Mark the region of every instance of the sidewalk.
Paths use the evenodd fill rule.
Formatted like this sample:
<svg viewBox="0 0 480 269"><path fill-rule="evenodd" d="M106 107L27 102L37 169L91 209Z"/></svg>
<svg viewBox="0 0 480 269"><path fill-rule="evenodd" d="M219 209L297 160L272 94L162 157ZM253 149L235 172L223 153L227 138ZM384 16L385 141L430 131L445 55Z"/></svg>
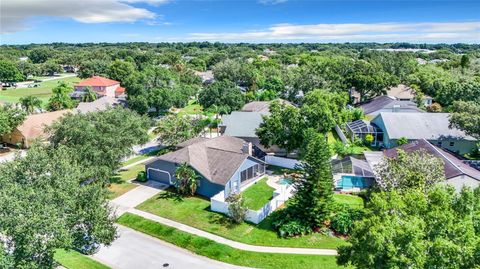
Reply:
<svg viewBox="0 0 480 269"><path fill-rule="evenodd" d="M322 249L300 248L276 247L258 246L250 245L238 242L215 235L192 227L175 221L160 217L156 215L133 208L131 208L126 211L131 213L156 222L178 229L185 232L206 238L216 242L238 249L247 251L267 253L301 254L320 255L337 255L337 251L333 249Z"/></svg>

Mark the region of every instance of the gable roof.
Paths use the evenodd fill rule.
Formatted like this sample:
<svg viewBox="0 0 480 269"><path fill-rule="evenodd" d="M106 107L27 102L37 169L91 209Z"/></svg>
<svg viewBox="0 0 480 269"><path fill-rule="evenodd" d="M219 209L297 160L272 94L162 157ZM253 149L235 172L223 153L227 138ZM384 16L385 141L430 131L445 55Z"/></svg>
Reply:
<svg viewBox="0 0 480 269"><path fill-rule="evenodd" d="M253 101L246 104L242 107L241 111L246 112L258 112L269 113L269 111L270 101Z"/></svg>
<svg viewBox="0 0 480 269"><path fill-rule="evenodd" d="M89 86L93 87L95 86L99 87L117 85L115 84L120 84L120 82L103 77L99 76L94 76L92 77L81 81L77 84L74 86L85 86L83 87Z"/></svg>
<svg viewBox="0 0 480 269"><path fill-rule="evenodd" d="M399 108L404 110L406 109L418 112L424 112L419 109L415 103L411 101L403 101L397 100L393 97L387 96L379 96L371 100L361 104L359 107L363 110L366 115L371 114L376 112L382 109L392 109L392 113L394 108Z"/></svg>
<svg viewBox="0 0 480 269"><path fill-rule="evenodd" d="M385 131L390 139L398 139L402 137L409 139L422 139L435 140L443 138L450 138L466 140L476 140L472 137L467 135L463 131L456 128L449 128L449 113L406 113L396 112L394 113L381 113L371 121L373 122L382 121L385 128L384 133Z"/></svg>
<svg viewBox="0 0 480 269"><path fill-rule="evenodd" d="M466 164L460 159L448 152L440 148L433 145L426 140L422 139L391 149L385 150L383 153L384 156L391 158L396 158L398 155L398 149L403 150L408 153L416 151L423 150L427 153L432 155L443 160L444 164L444 171L446 179L448 179L462 175L466 175L472 178L480 181L480 171Z"/></svg>
<svg viewBox="0 0 480 269"><path fill-rule="evenodd" d="M96 111L106 110L109 107L114 107L120 104L121 104L120 100L116 98L104 96L100 98L99 98L92 102L80 102L76 109L76 111L80 112L81 113L86 113Z"/></svg>
<svg viewBox="0 0 480 269"><path fill-rule="evenodd" d="M46 135L44 131L45 127L51 125L55 121L62 117L62 116L67 113L71 110L62 110L58 111L43 113L28 115L24 122L16 128L27 140L36 138L41 137L45 137Z"/></svg>
<svg viewBox="0 0 480 269"><path fill-rule="evenodd" d="M224 134L229 136L242 137L257 137L255 131L260 125L263 121L262 115L266 115L265 113L255 112L234 111L228 115L224 115L222 118L221 126L225 126L225 130Z"/></svg>
<svg viewBox="0 0 480 269"><path fill-rule="evenodd" d="M179 164L186 163L208 180L216 184L225 185L246 159L250 158L259 162L263 162L243 152L244 140L238 138L227 136L221 136L216 138L203 140L189 145L185 144L186 146L176 151L165 154L156 158L154 162L160 160L166 161Z"/></svg>

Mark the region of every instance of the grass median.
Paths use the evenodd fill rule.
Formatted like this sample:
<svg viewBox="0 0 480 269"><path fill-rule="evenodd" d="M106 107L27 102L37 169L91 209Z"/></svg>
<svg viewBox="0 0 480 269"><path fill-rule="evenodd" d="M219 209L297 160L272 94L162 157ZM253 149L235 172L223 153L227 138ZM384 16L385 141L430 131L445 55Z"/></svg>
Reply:
<svg viewBox="0 0 480 269"><path fill-rule="evenodd" d="M76 251L72 250L67 251L67 250L60 249L55 252L54 258L56 262L69 269L110 269L110 267L102 264Z"/></svg>
<svg viewBox="0 0 480 269"><path fill-rule="evenodd" d="M285 269L306 268L320 268L324 269L345 268L336 265L335 256L306 255L298 254L279 254L252 252L235 249L226 245L218 243L208 239L190 234L132 214L126 213L116 221L120 224L178 246L189 250L197 254L219 261L242 266L261 268L281 268Z"/></svg>

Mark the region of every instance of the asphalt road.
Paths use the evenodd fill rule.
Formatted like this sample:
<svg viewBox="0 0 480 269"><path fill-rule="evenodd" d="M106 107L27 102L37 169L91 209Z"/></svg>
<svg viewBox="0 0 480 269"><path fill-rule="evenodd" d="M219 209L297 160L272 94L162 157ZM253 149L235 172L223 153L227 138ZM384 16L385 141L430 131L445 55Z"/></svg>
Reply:
<svg viewBox="0 0 480 269"><path fill-rule="evenodd" d="M118 226L119 238L113 242L111 246L107 247L103 247L92 257L96 260L115 269L130 269L134 268L149 269L169 268L180 269L233 269L246 268L231 265L212 260L205 257L194 254L188 251L144 234L122 226Z"/></svg>

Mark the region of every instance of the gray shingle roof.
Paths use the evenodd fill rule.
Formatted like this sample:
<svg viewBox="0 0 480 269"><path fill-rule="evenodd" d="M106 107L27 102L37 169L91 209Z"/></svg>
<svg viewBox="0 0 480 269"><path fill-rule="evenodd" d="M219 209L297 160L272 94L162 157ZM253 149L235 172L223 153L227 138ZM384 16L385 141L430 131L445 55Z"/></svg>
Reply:
<svg viewBox="0 0 480 269"><path fill-rule="evenodd" d="M399 109L403 110L410 110L418 112L423 112L422 110L418 109L416 103L409 101L404 101L396 100L395 98L387 96L379 96L369 101L364 103L359 106L364 112L366 114L372 114L380 110L385 109L392 109L392 112L395 107L401 108Z"/></svg>
<svg viewBox="0 0 480 269"><path fill-rule="evenodd" d="M76 110L81 113L85 113L90 112L99 111L107 109L109 107L113 107L121 104L122 103L119 99L111 97L105 96L104 96L92 102L82 102L77 106Z"/></svg>
<svg viewBox="0 0 480 269"><path fill-rule="evenodd" d="M248 112L256 112L269 113L269 111L270 101L254 101L246 104L242 107L241 111Z"/></svg>
<svg viewBox="0 0 480 269"><path fill-rule="evenodd" d="M184 147L176 151L168 153L158 157L156 160L162 160L180 164L187 163L209 181L222 185L226 184L241 165L247 158L253 158L259 162L263 162L243 152L242 148L245 142L244 140L238 138L227 136L221 136L219 137L205 140L194 143Z"/></svg>
<svg viewBox="0 0 480 269"><path fill-rule="evenodd" d="M426 140L422 139L391 149L384 151L384 155L390 158L396 158L398 155L398 149L404 150L406 153L415 151L422 150L429 154L442 159L444 163L444 171L446 179L453 178L462 175L466 175L472 178L480 181L480 172L462 161L450 153L440 148L433 145Z"/></svg>
<svg viewBox="0 0 480 269"><path fill-rule="evenodd" d="M230 114L222 117L222 121L220 125L225 126L225 135L239 137L257 137L255 131L260 125L263 122L262 115L266 115L264 113L256 112L247 112L235 111Z"/></svg>
<svg viewBox="0 0 480 269"><path fill-rule="evenodd" d="M385 131L390 139L398 139L402 137L409 139L422 139L435 140L444 138L448 138L468 140L476 140L472 137L467 135L461 130L454 128L449 128L449 113L406 113L396 112L394 113L381 113L372 121L375 122L380 119L383 121L385 127Z"/></svg>

